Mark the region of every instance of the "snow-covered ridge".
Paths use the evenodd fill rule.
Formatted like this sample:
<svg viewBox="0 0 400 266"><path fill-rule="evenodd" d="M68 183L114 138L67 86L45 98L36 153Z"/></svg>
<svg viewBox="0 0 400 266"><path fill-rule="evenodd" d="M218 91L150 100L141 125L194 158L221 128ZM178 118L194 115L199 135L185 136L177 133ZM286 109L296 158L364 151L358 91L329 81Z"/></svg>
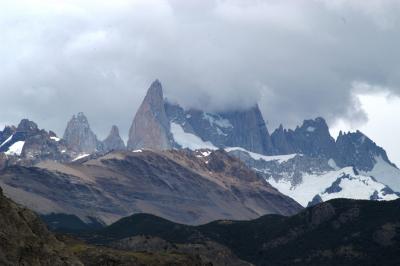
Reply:
<svg viewBox="0 0 400 266"><path fill-rule="evenodd" d="M362 174L370 176L372 176L378 181L387 185L394 190L398 192L400 192L400 170L397 168L391 165L385 161L379 156L374 158L376 162L373 169L371 171L367 172L362 172Z"/></svg>
<svg viewBox="0 0 400 266"><path fill-rule="evenodd" d="M25 142L26 141L18 141L14 143L13 143L5 153L5 154L9 155L13 155L20 156L22 152Z"/></svg>
<svg viewBox="0 0 400 266"><path fill-rule="evenodd" d="M267 178L268 182L282 193L291 197L305 207L312 201L314 197L318 195L324 201L336 198L362 199L367 200L373 199L380 200L393 200L398 198L397 194L388 193L387 186L373 179L372 177L363 175L357 175L354 171L352 167L347 167L342 169L330 171L323 174L313 174L303 173L302 178L302 182L294 186L292 185L291 178L287 177L282 179Z"/></svg>
<svg viewBox="0 0 400 266"><path fill-rule="evenodd" d="M280 163L286 162L295 157L299 155L300 156L302 155L298 154L280 155L271 156L268 156L252 152L249 151L245 149L238 147L229 147L224 149L226 150L224 151L230 152L237 151L241 151L246 153L250 156L255 160L263 160L268 162L269 161L276 161Z"/></svg>

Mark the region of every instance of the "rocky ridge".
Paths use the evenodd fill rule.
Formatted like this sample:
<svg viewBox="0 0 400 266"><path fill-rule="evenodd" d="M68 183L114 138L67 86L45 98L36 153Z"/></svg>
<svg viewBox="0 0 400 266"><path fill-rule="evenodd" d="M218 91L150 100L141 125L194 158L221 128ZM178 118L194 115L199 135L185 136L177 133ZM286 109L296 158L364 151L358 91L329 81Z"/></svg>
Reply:
<svg viewBox="0 0 400 266"><path fill-rule="evenodd" d="M154 237L161 241L178 245L185 244L203 244L209 242L215 242L230 249L237 256L241 259L259 265L377 265L398 265L400 261L398 254L400 243L400 200L386 202L366 201L342 199L335 199L306 209L296 215L289 217L274 215L267 215L251 221L240 221L222 220L199 226L189 226L173 223L152 215L140 214L127 217L91 235L87 235L88 242L114 245L127 249L136 249L141 236Z"/></svg>
<svg viewBox="0 0 400 266"><path fill-rule="evenodd" d="M133 213L149 212L177 222L189 224L199 224L218 219L252 219L268 213L289 215L297 212L303 208L293 200L281 194L267 183L264 178L253 171L239 160L230 156L225 151L200 151L170 150L172 151L113 152L93 158L88 157L72 163L63 164L49 161L39 163L34 167L10 166L0 171L0 183L7 195L19 203L24 205L41 214L62 213L75 215L87 223L95 220L108 224L118 219Z"/></svg>

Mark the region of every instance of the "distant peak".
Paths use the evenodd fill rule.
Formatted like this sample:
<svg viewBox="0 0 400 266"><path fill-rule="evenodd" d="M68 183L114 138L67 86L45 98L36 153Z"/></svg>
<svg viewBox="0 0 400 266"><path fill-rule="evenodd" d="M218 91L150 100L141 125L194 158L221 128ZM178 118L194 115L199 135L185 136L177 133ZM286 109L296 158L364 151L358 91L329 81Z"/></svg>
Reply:
<svg viewBox="0 0 400 266"><path fill-rule="evenodd" d="M72 116L71 121L76 122L82 124L88 124L88 120L84 113L82 112L78 112L77 114Z"/></svg>
<svg viewBox="0 0 400 266"><path fill-rule="evenodd" d="M148 94L151 93L161 93L162 95L162 86L161 82L157 79L154 81L153 81L149 88L148 93Z"/></svg>
<svg viewBox="0 0 400 266"><path fill-rule="evenodd" d="M118 135L119 137L119 130L117 126L115 125L114 124L111 128L109 136L110 135L116 135L117 136Z"/></svg>
<svg viewBox="0 0 400 266"><path fill-rule="evenodd" d="M38 130L38 125L34 122L27 119L22 119L17 128L17 131L23 132L30 131L34 131Z"/></svg>
<svg viewBox="0 0 400 266"><path fill-rule="evenodd" d="M81 117L86 117L83 112L78 112L77 116L78 118Z"/></svg>
<svg viewBox="0 0 400 266"><path fill-rule="evenodd" d="M302 128L306 128L306 129L310 130L311 127L315 129L322 129L329 130L328 126L324 118L320 117L318 117L314 119L304 120L302 127Z"/></svg>

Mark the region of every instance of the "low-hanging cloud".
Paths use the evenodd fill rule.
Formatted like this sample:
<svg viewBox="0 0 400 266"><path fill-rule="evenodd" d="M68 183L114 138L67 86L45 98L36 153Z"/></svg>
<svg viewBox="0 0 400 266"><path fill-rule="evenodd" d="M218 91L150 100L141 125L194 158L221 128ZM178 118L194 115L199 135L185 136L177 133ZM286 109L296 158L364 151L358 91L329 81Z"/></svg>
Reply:
<svg viewBox="0 0 400 266"><path fill-rule="evenodd" d="M306 118L323 116L332 124L339 118L362 124L367 118L354 97L354 91L373 87L390 89L391 93L398 94L400 86L399 44L400 40L400 2L393 1L362 0L358 1L330 0L282 0L182 1L178 0L164 1L135 0L129 1L18 0L0 2L0 93L2 109L0 123L16 124L24 116L34 120L42 127L62 133L67 121L73 113L84 110L96 132L103 138L113 123L120 126L122 134L126 135L132 119L150 83L157 78L163 83L167 97L186 106L216 111L247 107L259 103L271 129L281 123L291 128Z"/></svg>

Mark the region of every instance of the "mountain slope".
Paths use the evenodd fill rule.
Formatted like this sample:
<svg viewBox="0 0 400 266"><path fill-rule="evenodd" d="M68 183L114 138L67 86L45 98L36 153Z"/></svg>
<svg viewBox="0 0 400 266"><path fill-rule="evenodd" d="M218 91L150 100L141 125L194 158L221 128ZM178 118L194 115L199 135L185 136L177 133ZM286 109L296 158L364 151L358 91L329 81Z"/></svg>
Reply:
<svg viewBox="0 0 400 266"><path fill-rule="evenodd" d="M31 211L17 205L3 195L0 187L0 265L9 266L19 265L40 266L92 266L127 265L131 266L152 265L156 266L161 265L192 265L203 266L207 265L208 260L204 261L193 252L189 252L188 247L177 250L164 250L135 252L123 251L115 249L88 245L86 243L62 236L55 236L47 230L43 222ZM246 264L235 264L238 265L248 265ZM232 255L233 259L237 258Z"/></svg>
<svg viewBox="0 0 400 266"><path fill-rule="evenodd" d="M252 219L268 213L277 213L285 215L291 215L301 210L301 206L293 200L283 195L271 186L259 175L244 165L241 161L230 156L225 151L193 151L172 151L112 152L102 156L82 159L69 164L62 164L48 161L39 163L34 167L10 166L0 172L0 183L9 197L41 214L60 213L76 215L86 222L93 222L93 217L107 224L133 213L148 212L178 222L190 224L199 224L218 219Z"/></svg>
<svg viewBox="0 0 400 266"><path fill-rule="evenodd" d="M297 154L274 156L263 156L259 154L255 154L240 148L230 148L226 150L232 155L239 158L249 166L264 176L270 184L284 194L290 196L298 202L304 207L324 201L335 198L365 199L376 200L391 200L396 199L400 196L384 183L380 182L379 175L371 176L367 173L359 172L353 167L346 167L342 168L338 167L333 159L317 158L301 154ZM400 176L400 171L396 168L388 167L387 170L393 169ZM390 173L385 170L385 174Z"/></svg>
<svg viewBox="0 0 400 266"><path fill-rule="evenodd" d="M203 243L207 241L214 241L228 247L241 258L257 265L398 265L400 261L399 251L400 247L400 200L387 202L360 201L340 199L336 199L307 209L298 214L291 217L287 217L276 215L267 215L252 221L231 221L225 220L194 227L176 224L151 215L140 214L125 218L112 225L93 234L88 238L90 242L106 244L137 235L144 235L161 238L174 243Z"/></svg>
<svg viewBox="0 0 400 266"><path fill-rule="evenodd" d="M82 265L78 259L66 250L65 245L54 237L46 228L43 223L32 212L17 205L4 197L0 187L0 233L1 237L0 246L0 265L30 265L34 266L39 265Z"/></svg>

